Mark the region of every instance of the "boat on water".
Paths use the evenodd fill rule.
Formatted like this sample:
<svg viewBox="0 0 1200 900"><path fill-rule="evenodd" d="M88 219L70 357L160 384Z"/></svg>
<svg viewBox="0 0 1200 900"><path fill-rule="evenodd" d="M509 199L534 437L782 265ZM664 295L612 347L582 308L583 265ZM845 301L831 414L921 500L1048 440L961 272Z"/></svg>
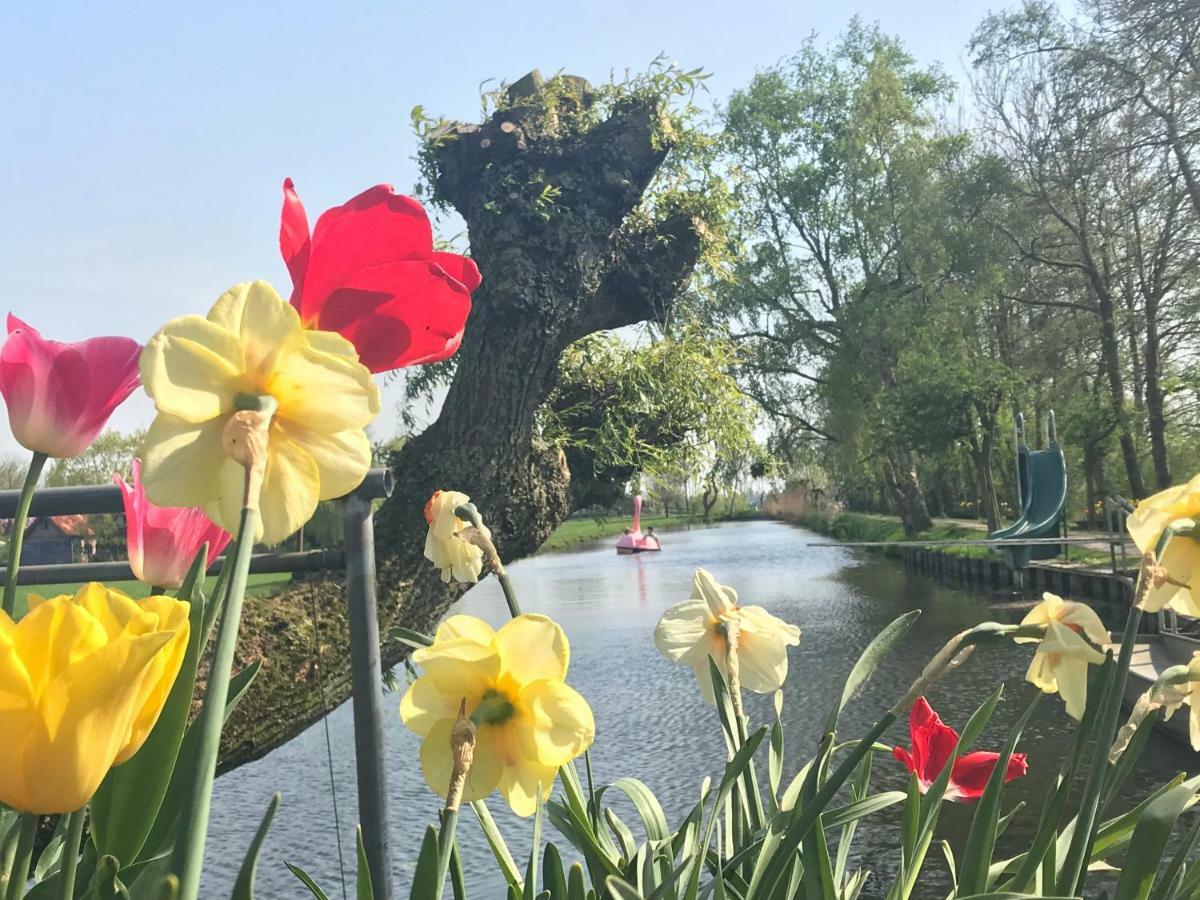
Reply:
<svg viewBox="0 0 1200 900"><path fill-rule="evenodd" d="M619 537L615 547L619 554L630 554L662 551L661 542L651 527L644 535L640 529L640 515L643 501L640 494L633 497L633 505L634 509L632 526Z"/></svg>
<svg viewBox="0 0 1200 900"><path fill-rule="evenodd" d="M1159 634L1142 636L1135 644L1130 662L1129 676L1126 681L1124 700L1126 705L1131 707L1155 682L1163 671L1170 667L1190 662L1195 651L1200 650L1200 620L1178 616L1173 610L1165 609L1159 613ZM1157 724L1161 730L1186 744L1190 744L1189 718L1185 711Z"/></svg>

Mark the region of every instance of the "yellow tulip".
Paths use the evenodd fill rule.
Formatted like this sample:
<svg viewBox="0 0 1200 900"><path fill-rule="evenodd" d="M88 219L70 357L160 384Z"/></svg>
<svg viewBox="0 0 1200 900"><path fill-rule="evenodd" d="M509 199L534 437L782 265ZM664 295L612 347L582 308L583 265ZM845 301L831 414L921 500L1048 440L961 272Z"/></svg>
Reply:
<svg viewBox="0 0 1200 900"><path fill-rule="evenodd" d="M1065 600L1051 593L1044 593L1044 600L1032 609L1021 622L1021 626L1046 626L1043 638L1024 637L1014 639L1019 643L1038 642L1038 646L1027 672L1025 679L1047 693L1058 693L1063 697L1068 715L1080 721L1086 707L1087 665L1103 663L1105 656L1092 644L1103 645L1109 641L1109 635L1096 613L1085 605Z"/></svg>
<svg viewBox="0 0 1200 900"><path fill-rule="evenodd" d="M1190 526L1191 522L1181 520L1200 521L1200 474L1184 485L1174 486L1141 501L1127 521L1127 528L1136 545L1143 553L1156 550L1160 537L1167 528L1175 523ZM1200 617L1200 603L1189 588L1193 578L1200 573L1200 543L1191 537L1176 535L1169 540L1158 563L1169 572L1171 579L1189 587L1167 582L1152 587L1140 607L1149 612L1157 612L1167 605L1185 615Z"/></svg>
<svg viewBox="0 0 1200 900"><path fill-rule="evenodd" d="M243 395L269 395L279 404L270 424L267 465L261 494L261 521L256 539L274 545L301 527L315 512L318 501L344 496L360 484L371 463L371 445L363 430L380 410L380 395L369 371L359 362L352 343L334 333L304 329L295 310L264 281L236 285L218 299L206 318L190 314L171 321L153 337L141 354L141 378L159 413L144 438L142 480L149 500L163 507L202 507L213 522L234 533L238 526L243 497L243 469L222 448L222 431Z"/></svg>
<svg viewBox="0 0 1200 900"><path fill-rule="evenodd" d="M84 586L74 597L31 598L29 613L17 623L0 611L0 747L4 747L4 763L0 768L0 801L14 809L37 814L67 813L85 806L111 767L134 756L155 724L181 666L189 635L188 603L158 596L140 602L95 583Z"/></svg>
<svg viewBox="0 0 1200 900"><path fill-rule="evenodd" d="M481 799L498 787L517 815L530 816L549 796L558 769L583 753L594 741L595 723L588 703L564 682L569 664L569 644L561 628L544 615L528 614L516 617L495 631L482 620L466 615L451 616L438 628L433 645L413 653L413 660L424 672L410 687L401 702L401 716L406 725L423 738L419 756L425 779L431 788L445 798L452 778L451 733L462 701L477 730L473 758L462 799L467 802Z"/></svg>
<svg viewBox="0 0 1200 900"><path fill-rule="evenodd" d="M482 570L482 552L481 548L463 539L461 533L468 524L454 514L456 508L468 502L470 498L461 492L437 490L425 506L424 515L429 526L423 554L441 571L442 582L476 583ZM485 527L484 532L490 537Z"/></svg>
<svg viewBox="0 0 1200 900"><path fill-rule="evenodd" d="M655 645L669 660L693 666L703 698L710 704L716 703L707 659L711 658L728 679L728 644L726 636L731 624L738 625L738 654L741 686L757 693L771 693L781 688L786 679L788 666L787 647L798 645L801 634L800 628L783 621L758 606L739 606L737 594L732 588L718 584L709 572L699 567L695 572L691 598L668 609L662 616L655 629Z"/></svg>

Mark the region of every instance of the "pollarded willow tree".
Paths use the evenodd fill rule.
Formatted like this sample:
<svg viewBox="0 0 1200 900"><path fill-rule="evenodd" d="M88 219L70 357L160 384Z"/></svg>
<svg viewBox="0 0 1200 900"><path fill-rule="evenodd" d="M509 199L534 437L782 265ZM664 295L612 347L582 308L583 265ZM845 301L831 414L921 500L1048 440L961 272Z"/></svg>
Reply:
<svg viewBox="0 0 1200 900"><path fill-rule="evenodd" d="M484 515L505 561L533 553L567 515L570 507L570 475L562 449L545 438L538 415L557 384L560 358L568 347L587 335L640 322L663 322L700 261L717 252L721 194L692 163L708 141L693 125L697 111L690 101L702 75L659 64L646 75L598 88L566 74L545 81L536 71L491 96L493 107L483 123L417 120L424 139L420 157L432 203L457 211L467 224L471 255L483 274L439 418L389 458L397 489L375 516L381 631L397 624L428 631L463 589L443 584L423 555L426 527L422 509L435 489L457 489L470 495ZM243 631L242 658L264 658L263 670L227 731L223 765L229 767L256 758L297 733L350 693L342 594L336 584L310 582L281 597L250 602ZM384 665L395 665L406 652L400 644L385 644Z"/></svg>

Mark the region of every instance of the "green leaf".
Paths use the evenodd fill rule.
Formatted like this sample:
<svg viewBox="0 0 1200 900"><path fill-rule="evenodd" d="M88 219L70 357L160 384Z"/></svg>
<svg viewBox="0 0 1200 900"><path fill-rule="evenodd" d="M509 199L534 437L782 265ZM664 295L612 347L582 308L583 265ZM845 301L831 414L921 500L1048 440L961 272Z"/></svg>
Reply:
<svg viewBox="0 0 1200 900"><path fill-rule="evenodd" d="M1193 893L1184 893L1178 889L1185 873L1185 865L1200 837L1200 817L1198 817L1178 846L1175 853L1167 867L1158 879L1150 896L1150 900L1167 900L1172 897L1192 897Z"/></svg>
<svg viewBox="0 0 1200 900"><path fill-rule="evenodd" d="M642 894L637 890L626 882L614 877L610 877L605 884L606 889L611 900L643 900Z"/></svg>
<svg viewBox="0 0 1200 900"><path fill-rule="evenodd" d="M231 900L253 900L256 869L261 849L280 803L281 794L276 791L271 800L242 862L231 896Z"/></svg>
<svg viewBox="0 0 1200 900"><path fill-rule="evenodd" d="M207 544L198 552L177 595L191 604L189 615L190 634L183 662L157 722L140 750L126 763L112 769L91 801L90 832L99 852L132 862L137 860L150 835L172 779L191 708L197 668L203 653L205 598L198 582L206 560Z"/></svg>
<svg viewBox="0 0 1200 900"><path fill-rule="evenodd" d="M356 882L356 900L374 900L374 892L370 870L362 833L362 828L358 825L356 832L357 865Z"/></svg>
<svg viewBox="0 0 1200 900"><path fill-rule="evenodd" d="M587 893L584 870L581 864L577 862L571 865L568 875L567 896L567 900L587 900Z"/></svg>
<svg viewBox="0 0 1200 900"><path fill-rule="evenodd" d="M309 891L312 896L316 900L331 900L328 896L302 868L289 862L284 863L292 873Z"/></svg>
<svg viewBox="0 0 1200 900"><path fill-rule="evenodd" d="M906 635L920 615L921 610L912 610L894 620L875 637L859 657L847 678L839 701L826 723L826 732L835 732L840 713L870 677L878 666Z"/></svg>
<svg viewBox="0 0 1200 900"><path fill-rule="evenodd" d="M119 866L118 860L110 855L106 855L99 858L92 884L91 900L130 900L130 896L126 887L118 876Z"/></svg>
<svg viewBox="0 0 1200 900"><path fill-rule="evenodd" d="M981 893L987 889L988 875L997 838L1002 796L1009 761L1022 734L1041 698L1043 692L1037 691L1023 714L1011 730L981 797L977 804L960 865L959 890L966 893Z"/></svg>
<svg viewBox="0 0 1200 900"><path fill-rule="evenodd" d="M611 784L600 788L597 792L597 803L609 787L618 790L627 796L633 804L644 826L647 839L653 842L668 840L671 835L665 814L660 803L651 790L640 780L633 778L619 778Z"/></svg>
<svg viewBox="0 0 1200 900"><path fill-rule="evenodd" d="M1180 785L1165 793L1146 808L1137 824L1127 852L1113 900L1146 900L1150 893L1160 863L1175 825L1183 811L1195 796L1195 790L1187 785Z"/></svg>
<svg viewBox="0 0 1200 900"><path fill-rule="evenodd" d="M522 879L516 863L484 800L479 800L471 803L471 807L477 818L481 828L492 852L508 884L520 887Z"/></svg>
<svg viewBox="0 0 1200 900"><path fill-rule="evenodd" d="M542 865L544 885L554 900L563 900L567 895L567 880L560 853L554 843L547 843L543 855Z"/></svg>
<svg viewBox="0 0 1200 900"><path fill-rule="evenodd" d="M199 733L189 727L188 731L184 734L167 789L141 853L142 858L158 857L173 847L175 828L188 793L188 780L194 768L195 758L199 751ZM261 667L261 658L231 677L225 712L225 722L249 689Z"/></svg>
<svg viewBox="0 0 1200 900"><path fill-rule="evenodd" d="M439 850L437 830L431 825L427 829L418 854L410 895L411 900L441 900L437 896L438 888Z"/></svg>
<svg viewBox="0 0 1200 900"><path fill-rule="evenodd" d="M526 871L526 876L522 895L524 900L535 900L537 892L537 880L543 812L543 804L538 800L535 812L530 855ZM538 799L542 796L542 787L539 783L537 793Z"/></svg>

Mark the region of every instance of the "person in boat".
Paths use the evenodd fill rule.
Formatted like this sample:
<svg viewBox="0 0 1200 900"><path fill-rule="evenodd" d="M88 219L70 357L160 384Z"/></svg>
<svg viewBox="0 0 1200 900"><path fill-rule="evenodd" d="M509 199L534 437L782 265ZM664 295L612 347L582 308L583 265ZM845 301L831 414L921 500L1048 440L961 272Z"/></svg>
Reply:
<svg viewBox="0 0 1200 900"><path fill-rule="evenodd" d="M648 526L646 534L646 540L652 540L657 547L661 549L661 542L658 536L654 532L653 526Z"/></svg>

